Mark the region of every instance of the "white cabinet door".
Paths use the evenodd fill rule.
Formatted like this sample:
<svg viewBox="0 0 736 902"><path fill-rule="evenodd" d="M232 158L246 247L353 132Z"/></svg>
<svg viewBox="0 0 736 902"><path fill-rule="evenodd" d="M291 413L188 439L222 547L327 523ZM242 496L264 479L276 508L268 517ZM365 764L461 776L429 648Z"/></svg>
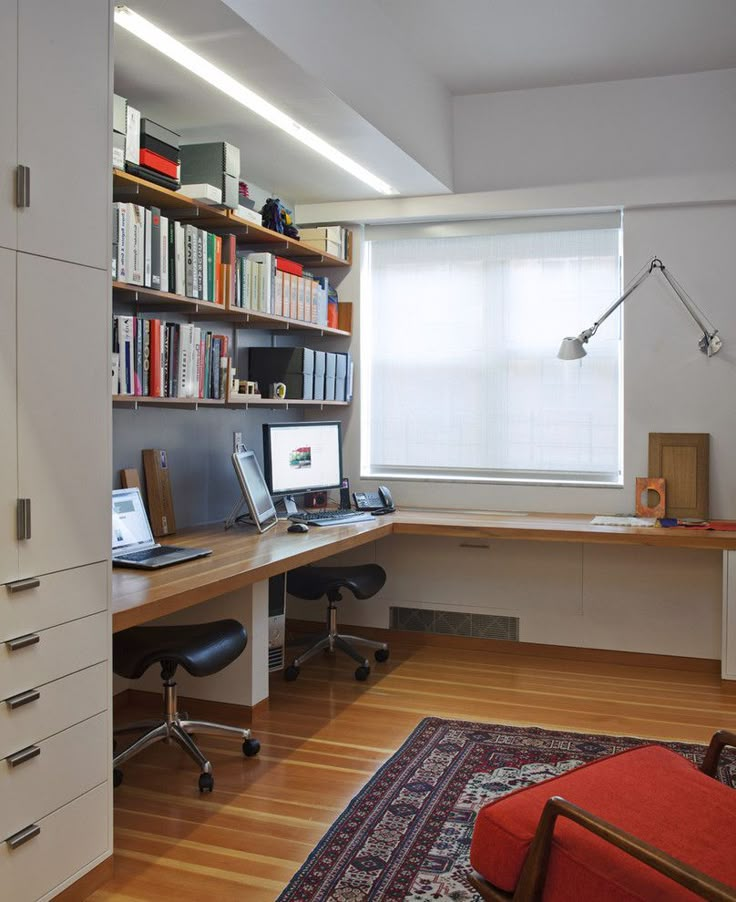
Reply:
<svg viewBox="0 0 736 902"><path fill-rule="evenodd" d="M2 126L0 130L0 247L17 248L17 218L16 214L14 182L17 163L17 21L17 0L0 0L0 122Z"/></svg>
<svg viewBox="0 0 736 902"><path fill-rule="evenodd" d="M16 514L18 493L17 470L16 374L16 252L0 248L0 584L16 579L18 575L18 547L16 525Z"/></svg>
<svg viewBox="0 0 736 902"><path fill-rule="evenodd" d="M66 0L57 3L46 0L20 0L18 36L18 162L30 167L30 207L18 211L18 248L27 252L109 270L111 138L110 106L111 84L109 61L110 4L104 0Z"/></svg>
<svg viewBox="0 0 736 902"><path fill-rule="evenodd" d="M109 558L111 545L110 483L111 460L110 370L108 333L110 326L110 285L108 272L18 253L18 451L19 495L31 499L31 538L19 543L21 578L73 567Z"/></svg>

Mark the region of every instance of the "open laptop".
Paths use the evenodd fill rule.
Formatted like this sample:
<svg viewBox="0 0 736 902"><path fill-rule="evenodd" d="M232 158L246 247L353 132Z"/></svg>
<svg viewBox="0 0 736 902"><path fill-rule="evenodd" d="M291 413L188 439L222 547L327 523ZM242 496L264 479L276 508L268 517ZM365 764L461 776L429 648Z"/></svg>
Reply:
<svg viewBox="0 0 736 902"><path fill-rule="evenodd" d="M146 569L156 569L183 561L212 554L211 549L184 547L167 545L163 546L155 542L141 496L139 488L128 488L112 491L112 562L116 565Z"/></svg>

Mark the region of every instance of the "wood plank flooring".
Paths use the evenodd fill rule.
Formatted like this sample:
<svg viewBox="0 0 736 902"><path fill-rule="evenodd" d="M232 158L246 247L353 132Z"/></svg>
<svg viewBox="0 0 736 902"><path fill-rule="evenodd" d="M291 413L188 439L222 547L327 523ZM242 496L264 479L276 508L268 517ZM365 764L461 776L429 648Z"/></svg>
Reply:
<svg viewBox="0 0 736 902"><path fill-rule="evenodd" d="M455 648L419 646L393 641L390 662L376 666L365 684L353 680L353 663L343 656L318 658L305 665L297 682L285 683L279 674L272 678L270 708L253 726L263 748L257 758L244 759L238 741L204 736L199 740L214 764L215 791L202 797L197 789L197 770L177 747L158 744L126 764L124 784L115 791L115 876L89 898L95 902L175 899L185 902L272 902L346 804L426 715L442 717L704 742L717 727L736 727L736 685L723 683L714 670L684 670ZM140 712L127 708L120 720L136 718Z"/></svg>

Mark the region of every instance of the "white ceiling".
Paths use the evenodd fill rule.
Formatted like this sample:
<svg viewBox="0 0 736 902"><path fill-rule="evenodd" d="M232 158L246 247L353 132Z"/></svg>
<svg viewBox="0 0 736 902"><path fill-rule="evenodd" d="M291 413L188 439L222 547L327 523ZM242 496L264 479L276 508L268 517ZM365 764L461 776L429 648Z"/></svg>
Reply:
<svg viewBox="0 0 736 902"><path fill-rule="evenodd" d="M454 0L294 0L276 5L269 0L129 0L129 5L278 106L397 188L404 197L451 191L451 96L685 73L736 67L736 0ZM119 29L115 32L115 89L152 118L184 133L189 140L224 138L241 147L243 177L296 203L373 198L376 193Z"/></svg>
<svg viewBox="0 0 736 902"><path fill-rule="evenodd" d="M438 77L454 95L504 91L679 74L736 67L736 0L453 0L374 0L394 25L419 63Z"/></svg>

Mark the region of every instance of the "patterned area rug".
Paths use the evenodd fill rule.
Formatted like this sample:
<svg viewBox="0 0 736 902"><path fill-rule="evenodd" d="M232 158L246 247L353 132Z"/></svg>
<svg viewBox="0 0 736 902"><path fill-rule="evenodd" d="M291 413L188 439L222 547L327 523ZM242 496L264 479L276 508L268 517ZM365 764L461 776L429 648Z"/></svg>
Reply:
<svg viewBox="0 0 736 902"><path fill-rule="evenodd" d="M278 899L282 902L471 902L481 899L468 883L468 856L475 815L481 805L513 790L553 777L590 760L643 744L646 740L427 718L349 804ZM720 776L728 785L736 786L736 755L724 752ZM700 764L704 746L669 742L661 743Z"/></svg>

